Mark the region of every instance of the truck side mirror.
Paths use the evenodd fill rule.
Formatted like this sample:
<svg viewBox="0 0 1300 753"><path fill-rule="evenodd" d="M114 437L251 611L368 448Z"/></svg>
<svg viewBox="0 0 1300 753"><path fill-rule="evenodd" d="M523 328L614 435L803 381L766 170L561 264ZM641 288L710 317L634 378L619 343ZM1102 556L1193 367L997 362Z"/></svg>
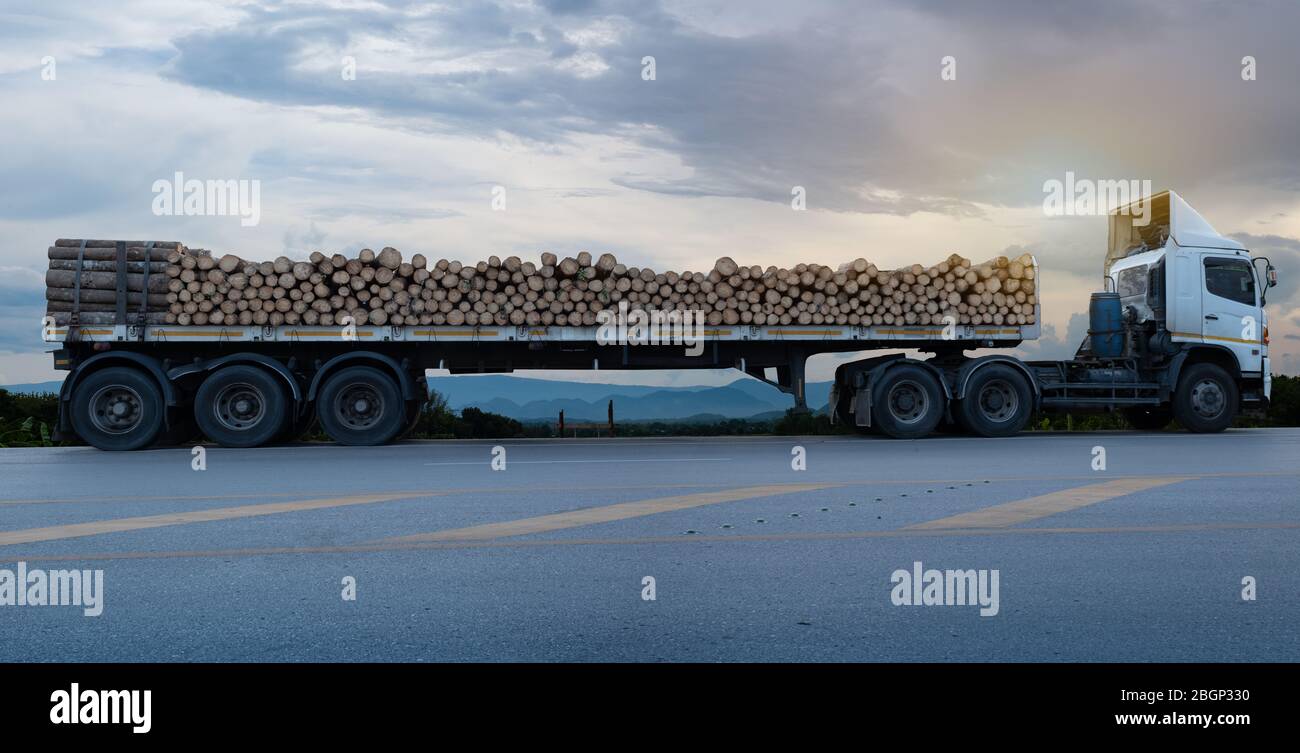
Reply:
<svg viewBox="0 0 1300 753"><path fill-rule="evenodd" d="M1267 290L1277 285L1278 281L1277 271L1268 258L1264 257L1255 257L1250 260L1252 265L1258 274L1258 262L1264 262L1264 271L1262 276L1263 288L1260 292L1260 305L1265 305Z"/></svg>

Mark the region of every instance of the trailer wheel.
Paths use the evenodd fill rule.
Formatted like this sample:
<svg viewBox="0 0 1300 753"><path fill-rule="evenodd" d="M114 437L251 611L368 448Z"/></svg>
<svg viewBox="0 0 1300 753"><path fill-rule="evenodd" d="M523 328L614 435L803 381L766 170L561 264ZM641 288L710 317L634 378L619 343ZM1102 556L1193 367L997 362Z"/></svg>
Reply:
<svg viewBox="0 0 1300 753"><path fill-rule="evenodd" d="M1143 431L1157 431L1162 429L1170 423L1173 419L1172 411L1166 406L1147 406L1149 407L1132 408L1126 409L1123 414L1127 422L1136 429Z"/></svg>
<svg viewBox="0 0 1300 753"><path fill-rule="evenodd" d="M341 444L359 446L381 445L393 440L406 426L405 402L395 381L382 371L368 366L354 366L342 370L328 377L317 399L317 413L322 427L329 436Z"/></svg>
<svg viewBox="0 0 1300 753"><path fill-rule="evenodd" d="M978 369L967 384L964 397L958 404L955 413L962 427L976 435L986 437L1002 437L1014 435L1022 430L1029 420L1033 407L1032 389L1021 372L1009 366L994 363Z"/></svg>
<svg viewBox="0 0 1300 753"><path fill-rule="evenodd" d="M150 445L156 440L163 428L165 407L161 389L151 377L135 369L124 367L109 367L92 373L78 382L71 399L71 424L77 435L96 448L108 451L126 451L140 449Z"/></svg>
<svg viewBox="0 0 1300 753"><path fill-rule="evenodd" d="M1173 415L1182 426L1193 432L1208 433L1223 431L1233 423L1238 409L1239 394L1236 384L1227 372L1214 364L1203 363L1193 365L1182 371L1173 400Z"/></svg>
<svg viewBox="0 0 1300 753"><path fill-rule="evenodd" d="M256 447L271 442L283 429L288 418L288 404L281 383L265 370L250 365L232 365L221 368L206 378L195 394L195 420L206 437L224 447L243 448Z"/></svg>
<svg viewBox="0 0 1300 753"><path fill-rule="evenodd" d="M926 369L913 365L905 364L889 369L877 384L872 384L872 424L888 437L909 439L923 437L934 431L944 413L943 392L936 378Z"/></svg>

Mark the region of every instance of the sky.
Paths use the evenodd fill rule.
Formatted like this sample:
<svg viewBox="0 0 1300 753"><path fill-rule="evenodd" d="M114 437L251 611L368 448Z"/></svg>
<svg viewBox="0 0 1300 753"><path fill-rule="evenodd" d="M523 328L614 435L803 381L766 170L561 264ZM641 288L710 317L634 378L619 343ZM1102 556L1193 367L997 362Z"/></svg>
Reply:
<svg viewBox="0 0 1300 753"><path fill-rule="evenodd" d="M1043 208L1047 180L1133 180L1177 191L1219 230L1272 260L1282 276L1268 303L1274 372L1300 374L1300 45L1300 2L1104 0L1085 3L902 1L543 0L506 2L219 2L159 0L0 2L0 385L57 378L39 337L46 249L55 238L156 238L256 259L393 246L408 254L474 261L491 256L611 252L630 265L675 270L708 268L722 254L748 265L838 264L862 256L883 267L936 262L955 252L977 259L1031 252L1040 262L1043 337L1022 350L1035 358L1069 357L1084 335L1088 293L1099 288L1107 222L1101 215L1051 216ZM157 215L153 185L180 172L188 179L259 181L261 215L253 226L234 216ZM681 385L728 382L737 372L673 372L619 376L603 371L598 380ZM810 379L828 378L836 360L822 356L810 363ZM797 186L807 202L802 212L791 205Z"/></svg>

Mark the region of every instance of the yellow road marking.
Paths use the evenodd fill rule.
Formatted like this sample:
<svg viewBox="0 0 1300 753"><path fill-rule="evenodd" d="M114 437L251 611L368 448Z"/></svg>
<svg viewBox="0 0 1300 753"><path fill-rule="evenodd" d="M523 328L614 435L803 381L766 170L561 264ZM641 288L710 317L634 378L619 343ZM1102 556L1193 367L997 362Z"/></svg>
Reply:
<svg viewBox="0 0 1300 753"><path fill-rule="evenodd" d="M381 492L387 494L398 494L404 497L439 496L462 494L527 494L569 492L595 492L645 489L652 490L675 489L704 489L718 487L732 487L733 483L703 483L683 484L630 484L567 486L480 487L397 490ZM311 497L329 492L302 491L298 492L278 492L219 495L98 496L94 497L0 500L0 505L102 503L127 501L134 502L174 502L279 498L292 497ZM863 483L900 484L925 483L908 481L859 482ZM847 486L850 482L826 482L825 486Z"/></svg>
<svg viewBox="0 0 1300 753"><path fill-rule="evenodd" d="M1182 481L1193 477L1141 477L1120 479L1059 491L909 526L907 530L950 529L977 528L981 529L1005 527L1072 510L1141 491Z"/></svg>
<svg viewBox="0 0 1300 753"><path fill-rule="evenodd" d="M58 540L118 532L133 531L200 522L207 522L355 505L375 503L407 498L408 494L388 493L251 505L116 519L0 532L0 546Z"/></svg>
<svg viewBox="0 0 1300 753"><path fill-rule="evenodd" d="M963 529L908 529L829 532L635 537L625 538L505 539L394 543L381 542L366 544L321 546L240 548L225 549L86 553L82 554L40 554L0 555L0 563L23 561L34 562L198 558L324 554L355 554L406 551L450 550L492 548L506 549L581 546L606 546L717 543L756 543L786 541L823 541L889 538L993 536L1198 533L1220 531L1300 530L1300 522L1275 522L1271 523L1223 523L1143 526Z"/></svg>
<svg viewBox="0 0 1300 753"><path fill-rule="evenodd" d="M806 484L767 485L713 492L673 496L588 508L528 518L391 538L382 541L393 543L482 540L554 531L734 501L777 495L813 491L833 487L837 484Z"/></svg>

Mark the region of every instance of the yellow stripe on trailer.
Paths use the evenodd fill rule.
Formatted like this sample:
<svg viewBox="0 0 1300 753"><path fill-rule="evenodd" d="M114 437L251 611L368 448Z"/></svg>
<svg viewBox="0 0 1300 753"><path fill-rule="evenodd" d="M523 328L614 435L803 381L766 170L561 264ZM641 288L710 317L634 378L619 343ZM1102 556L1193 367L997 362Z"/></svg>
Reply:
<svg viewBox="0 0 1300 753"><path fill-rule="evenodd" d="M93 329L79 329L78 332L83 335L106 336L114 334L113 330ZM49 335L54 336L65 336L68 334L68 330L65 329L61 330L52 330L48 332Z"/></svg>
<svg viewBox="0 0 1300 753"><path fill-rule="evenodd" d="M201 330L197 331L185 329L187 330L153 330L154 334L162 336L193 337L235 337L241 335L243 331L235 330L230 330L208 331Z"/></svg>

